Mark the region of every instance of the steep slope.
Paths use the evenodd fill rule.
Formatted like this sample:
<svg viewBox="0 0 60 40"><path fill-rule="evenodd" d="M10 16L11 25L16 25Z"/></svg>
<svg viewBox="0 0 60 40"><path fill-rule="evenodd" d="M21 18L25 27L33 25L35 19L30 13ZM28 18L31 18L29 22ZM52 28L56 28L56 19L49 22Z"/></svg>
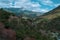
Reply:
<svg viewBox="0 0 60 40"><path fill-rule="evenodd" d="M59 31L60 29L60 6L58 6L58 7L46 13L39 18L40 19L35 22L38 22L37 25L38 26L46 30Z"/></svg>
<svg viewBox="0 0 60 40"><path fill-rule="evenodd" d="M53 31L59 31L60 34L60 16L58 17L53 19L49 22L47 23L47 27L50 27L48 29L52 30Z"/></svg>
<svg viewBox="0 0 60 40"><path fill-rule="evenodd" d="M45 13L42 15L38 17L37 17L36 21L39 20L43 19L47 19L50 20L59 16L60 16L60 6L57 7L50 11L46 13Z"/></svg>
<svg viewBox="0 0 60 40"><path fill-rule="evenodd" d="M8 11L6 11L1 8L0 11L0 21L7 21L6 18L7 20L10 15L15 15L15 14Z"/></svg>
<svg viewBox="0 0 60 40"><path fill-rule="evenodd" d="M60 16L60 6L58 6L58 7L46 13L41 17L45 18L52 19L57 17Z"/></svg>

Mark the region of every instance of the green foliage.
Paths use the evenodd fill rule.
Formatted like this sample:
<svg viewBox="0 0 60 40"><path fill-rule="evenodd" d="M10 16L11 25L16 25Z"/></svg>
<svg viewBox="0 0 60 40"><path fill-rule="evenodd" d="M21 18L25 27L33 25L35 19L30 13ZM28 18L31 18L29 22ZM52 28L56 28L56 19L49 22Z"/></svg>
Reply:
<svg viewBox="0 0 60 40"><path fill-rule="evenodd" d="M8 20L10 15L15 15L6 11L1 8L0 11L0 21L4 22Z"/></svg>
<svg viewBox="0 0 60 40"><path fill-rule="evenodd" d="M10 16L10 15L14 15L14 14L4 10L3 9L2 7L0 10L0 22L3 22L5 25L5 27L9 27L10 25L8 21L8 20Z"/></svg>
<svg viewBox="0 0 60 40"><path fill-rule="evenodd" d="M26 21L23 19L19 19L20 20L21 21L17 21L18 19L16 20L14 18L11 22L11 28L15 30L17 35L17 40L19 40L23 38L27 35L30 36L34 36L36 40L49 40L49 38L47 37L41 36L44 34L42 34L39 32L38 32L40 28L41 27L29 26L28 23L29 21L28 20ZM51 40L52 40L52 39L51 38Z"/></svg>
<svg viewBox="0 0 60 40"><path fill-rule="evenodd" d="M26 19L20 18L14 19L14 17L11 21L10 19L10 23L8 20L10 15L14 15L10 13L5 11L2 9L0 9L0 21L1 21L6 25L4 26L9 27L16 31L16 34L17 40L21 40L23 38L27 35L31 37L32 36L34 36L36 40L51 40L53 39L49 36L50 37L46 36L41 36L44 34L40 34L42 33L38 31L42 28L41 26L43 25L44 28L42 29L47 29L46 24L48 22L48 18L47 20L46 18L42 20L39 24L38 26L36 23L36 26L32 24L34 22L30 19Z"/></svg>
<svg viewBox="0 0 60 40"><path fill-rule="evenodd" d="M58 30L59 32L60 28L60 17L56 17L58 18L55 18L49 22L48 23L47 28L49 25L49 29L53 29L51 28Z"/></svg>

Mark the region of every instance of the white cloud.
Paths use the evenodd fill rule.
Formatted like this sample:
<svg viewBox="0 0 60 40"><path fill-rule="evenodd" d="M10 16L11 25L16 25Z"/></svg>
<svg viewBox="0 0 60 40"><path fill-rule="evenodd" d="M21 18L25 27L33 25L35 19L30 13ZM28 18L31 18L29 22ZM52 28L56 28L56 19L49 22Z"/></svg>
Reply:
<svg viewBox="0 0 60 40"><path fill-rule="evenodd" d="M59 6L60 4L54 4L55 7Z"/></svg>
<svg viewBox="0 0 60 40"><path fill-rule="evenodd" d="M56 6L60 5L58 4L53 3L51 0L39 0L39 2L31 2L31 0L0 0L0 7L7 7L20 8L24 8L22 9L26 10L24 9L29 10L40 12L47 12L49 10L47 8L43 9L44 8L39 8L42 6L38 3L41 2L41 4L49 6L53 6L51 7ZM2 4L3 4L3 5L2 6Z"/></svg>
<svg viewBox="0 0 60 40"><path fill-rule="evenodd" d="M50 10L46 9L41 9L41 12L45 13L43 12L48 12Z"/></svg>
<svg viewBox="0 0 60 40"><path fill-rule="evenodd" d="M10 6L13 7L18 7L18 8L22 7L26 8L33 7L37 7L42 6L38 3L34 3L29 0L21 0L23 1L20 0L18 2L17 0L14 6Z"/></svg>
<svg viewBox="0 0 60 40"><path fill-rule="evenodd" d="M60 5L60 4L58 4L55 3L51 0L39 0L42 4L48 6L53 7L57 7L59 5Z"/></svg>
<svg viewBox="0 0 60 40"><path fill-rule="evenodd" d="M32 3L31 6L34 7L40 7L41 5L37 3Z"/></svg>
<svg viewBox="0 0 60 40"><path fill-rule="evenodd" d="M47 6L51 6L52 7L57 5L51 0L39 0L42 4Z"/></svg>
<svg viewBox="0 0 60 40"><path fill-rule="evenodd" d="M39 3L35 3L30 1L31 0L22 1L24 0L20 1L22 0L18 1L17 1L14 6L10 6L10 7L21 8L22 7L25 11L25 9L28 10L32 10L39 11L39 10L41 6Z"/></svg>
<svg viewBox="0 0 60 40"><path fill-rule="evenodd" d="M11 6L11 7L15 7L18 8L23 7L27 2L31 2L28 0L17 0L14 5L15 6L12 6L13 4Z"/></svg>
<svg viewBox="0 0 60 40"><path fill-rule="evenodd" d="M50 0L38 0L44 5L50 5L54 3Z"/></svg>
<svg viewBox="0 0 60 40"><path fill-rule="evenodd" d="M43 12L42 13L50 11L47 9L38 8L36 9L31 10L37 12L35 11L39 12Z"/></svg>
<svg viewBox="0 0 60 40"><path fill-rule="evenodd" d="M10 5L5 3L1 3L0 1L0 8L3 7L1 8L6 8L10 7Z"/></svg>

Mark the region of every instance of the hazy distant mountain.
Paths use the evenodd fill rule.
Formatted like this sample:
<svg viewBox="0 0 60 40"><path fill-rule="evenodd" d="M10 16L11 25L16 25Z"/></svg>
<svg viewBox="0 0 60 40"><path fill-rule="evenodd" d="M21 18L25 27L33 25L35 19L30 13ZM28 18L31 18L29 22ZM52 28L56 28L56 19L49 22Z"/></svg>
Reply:
<svg viewBox="0 0 60 40"><path fill-rule="evenodd" d="M23 15L23 14L27 15L31 17L34 17L42 15L43 14L39 12L27 11L29 10L24 10L21 8L4 8L4 10L12 12L16 14L17 15Z"/></svg>

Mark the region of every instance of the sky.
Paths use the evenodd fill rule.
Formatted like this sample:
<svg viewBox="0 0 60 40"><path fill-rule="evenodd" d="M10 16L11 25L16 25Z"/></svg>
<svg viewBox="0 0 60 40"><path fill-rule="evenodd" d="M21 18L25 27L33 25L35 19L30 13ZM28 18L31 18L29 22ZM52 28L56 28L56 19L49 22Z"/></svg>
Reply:
<svg viewBox="0 0 60 40"><path fill-rule="evenodd" d="M0 8L23 8L23 10L28 10L38 12L47 12L51 10L60 5L60 0L0 0Z"/></svg>

